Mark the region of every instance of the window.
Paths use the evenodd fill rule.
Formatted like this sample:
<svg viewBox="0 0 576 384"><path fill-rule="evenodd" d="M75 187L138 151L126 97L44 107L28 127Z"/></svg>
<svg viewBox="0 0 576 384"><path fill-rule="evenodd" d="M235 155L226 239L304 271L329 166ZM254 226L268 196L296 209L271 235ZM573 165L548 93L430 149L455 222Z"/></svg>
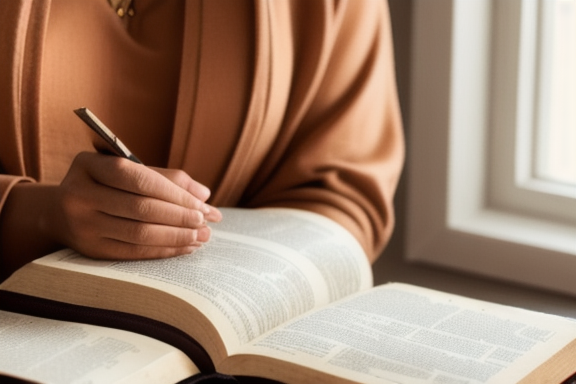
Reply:
<svg viewBox="0 0 576 384"><path fill-rule="evenodd" d="M576 140L562 158L563 169L553 166L557 149L553 144L556 128L574 133L573 104L563 112L569 117L553 117L555 84L568 83L569 79L553 78L558 72L549 70L556 65L566 65L566 58L555 59L567 53L550 44L559 33L574 44L576 34L566 37L565 29L575 27L566 15L574 10L574 0L416 0L414 6L414 33L408 137L408 209L406 249L408 259L437 264L507 280L568 293L576 294L576 210L575 187L565 160L576 152ZM550 130L551 120L566 123L563 127L555 123ZM566 77L574 77L570 70Z"/></svg>
<svg viewBox="0 0 576 384"><path fill-rule="evenodd" d="M494 36L493 41L493 86L490 94L493 100L491 119L491 155L492 159L490 191L489 197L491 204L542 218L576 224L576 185L570 181L576 178L571 172L575 164L572 159L576 154L576 127L574 118L574 70L568 68L576 48L574 41L575 33L565 34L567 29L574 29L575 21L570 5L574 6L574 0L507 0L493 3Z"/></svg>
<svg viewBox="0 0 576 384"><path fill-rule="evenodd" d="M537 107L540 112L537 124L536 136L534 174L536 178L553 183L558 183L571 187L570 197L576 197L576 0L551 0L541 2L540 21L540 41L539 58L540 64L538 74L540 81L539 91L541 95L538 101Z"/></svg>

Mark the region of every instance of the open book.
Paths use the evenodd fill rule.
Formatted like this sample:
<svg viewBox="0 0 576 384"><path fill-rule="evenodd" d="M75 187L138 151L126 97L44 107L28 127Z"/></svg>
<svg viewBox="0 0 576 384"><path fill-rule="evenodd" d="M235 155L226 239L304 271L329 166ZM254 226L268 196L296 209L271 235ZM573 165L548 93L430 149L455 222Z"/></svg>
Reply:
<svg viewBox="0 0 576 384"><path fill-rule="evenodd" d="M346 230L330 220L312 213L287 209L223 209L224 221L213 226L212 240L193 254L165 260L126 262L95 261L84 257L71 250L65 250L46 256L23 267L0 286L5 296L16 295L20 304L29 296L50 300L48 306L63 302L80 311L95 308L150 319L178 330L202 347L188 353L201 370L210 369L229 375L265 378L288 383L449 383L458 384L503 383L561 383L576 372L576 322L558 317L461 297L396 282L373 288L370 266L360 245Z"/></svg>
<svg viewBox="0 0 576 384"><path fill-rule="evenodd" d="M42 318L4 311L0 310L0 374L29 382L52 383L128 384L133 383L149 384L175 383L199 373L198 369L184 353L174 347L149 337L117 329ZM8 380L0 378L0 382Z"/></svg>

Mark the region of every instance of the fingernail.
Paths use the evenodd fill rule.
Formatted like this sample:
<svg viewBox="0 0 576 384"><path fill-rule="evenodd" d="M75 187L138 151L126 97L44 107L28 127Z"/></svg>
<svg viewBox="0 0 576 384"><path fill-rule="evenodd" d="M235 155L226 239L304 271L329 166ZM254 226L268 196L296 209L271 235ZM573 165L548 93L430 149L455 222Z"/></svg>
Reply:
<svg viewBox="0 0 576 384"><path fill-rule="evenodd" d="M198 230L192 230L192 236L191 240L190 245L195 245L198 241L198 234L199 236Z"/></svg>
<svg viewBox="0 0 576 384"><path fill-rule="evenodd" d="M206 220L212 222L218 222L222 220L222 213L217 208L211 207L210 214L206 215Z"/></svg>
<svg viewBox="0 0 576 384"><path fill-rule="evenodd" d="M211 235L211 230L209 227L205 226L203 227L198 229L197 232L197 241L202 242L206 242L210 239Z"/></svg>
<svg viewBox="0 0 576 384"><path fill-rule="evenodd" d="M202 204L200 208L200 211L204 214L206 215L210 213L211 211L210 206L207 204Z"/></svg>

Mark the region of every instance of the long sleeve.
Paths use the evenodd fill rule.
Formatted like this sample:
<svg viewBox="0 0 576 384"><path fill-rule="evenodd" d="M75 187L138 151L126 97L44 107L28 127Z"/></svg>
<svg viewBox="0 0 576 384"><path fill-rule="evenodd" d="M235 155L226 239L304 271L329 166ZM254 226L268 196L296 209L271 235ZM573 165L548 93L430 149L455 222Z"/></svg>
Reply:
<svg viewBox="0 0 576 384"><path fill-rule="evenodd" d="M28 161L35 144L25 146L33 141L30 135L24 134L22 126L36 126L37 111L34 110L38 100L36 91L38 87L39 75L39 61L43 41L42 36L48 12L49 2L45 0L37 1L34 5L31 1L16 0L0 3L0 46L3 52L0 64L0 213L11 189L16 183L34 181L35 162Z"/></svg>
<svg viewBox="0 0 576 384"><path fill-rule="evenodd" d="M286 206L311 210L328 216L340 223L358 238L372 261L377 257L390 237L394 225L393 198L404 158L403 137L396 88L389 16L385 2L375 0L359 1L325 2L321 8L318 2L304 2L293 9L294 48L294 67L289 105L280 134L243 198L243 204L250 206Z"/></svg>

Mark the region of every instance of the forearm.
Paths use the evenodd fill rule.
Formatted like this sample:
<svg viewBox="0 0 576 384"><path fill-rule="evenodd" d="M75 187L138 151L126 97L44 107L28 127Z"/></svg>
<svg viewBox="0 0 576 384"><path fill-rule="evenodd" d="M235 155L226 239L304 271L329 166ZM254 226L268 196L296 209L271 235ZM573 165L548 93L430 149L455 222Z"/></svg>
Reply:
<svg viewBox="0 0 576 384"><path fill-rule="evenodd" d="M53 205L57 186L32 183L19 183L13 187L4 204L0 217L0 279L4 279L21 266L39 257L58 249L61 245L52 237L49 229L53 225L48 218L50 209Z"/></svg>

